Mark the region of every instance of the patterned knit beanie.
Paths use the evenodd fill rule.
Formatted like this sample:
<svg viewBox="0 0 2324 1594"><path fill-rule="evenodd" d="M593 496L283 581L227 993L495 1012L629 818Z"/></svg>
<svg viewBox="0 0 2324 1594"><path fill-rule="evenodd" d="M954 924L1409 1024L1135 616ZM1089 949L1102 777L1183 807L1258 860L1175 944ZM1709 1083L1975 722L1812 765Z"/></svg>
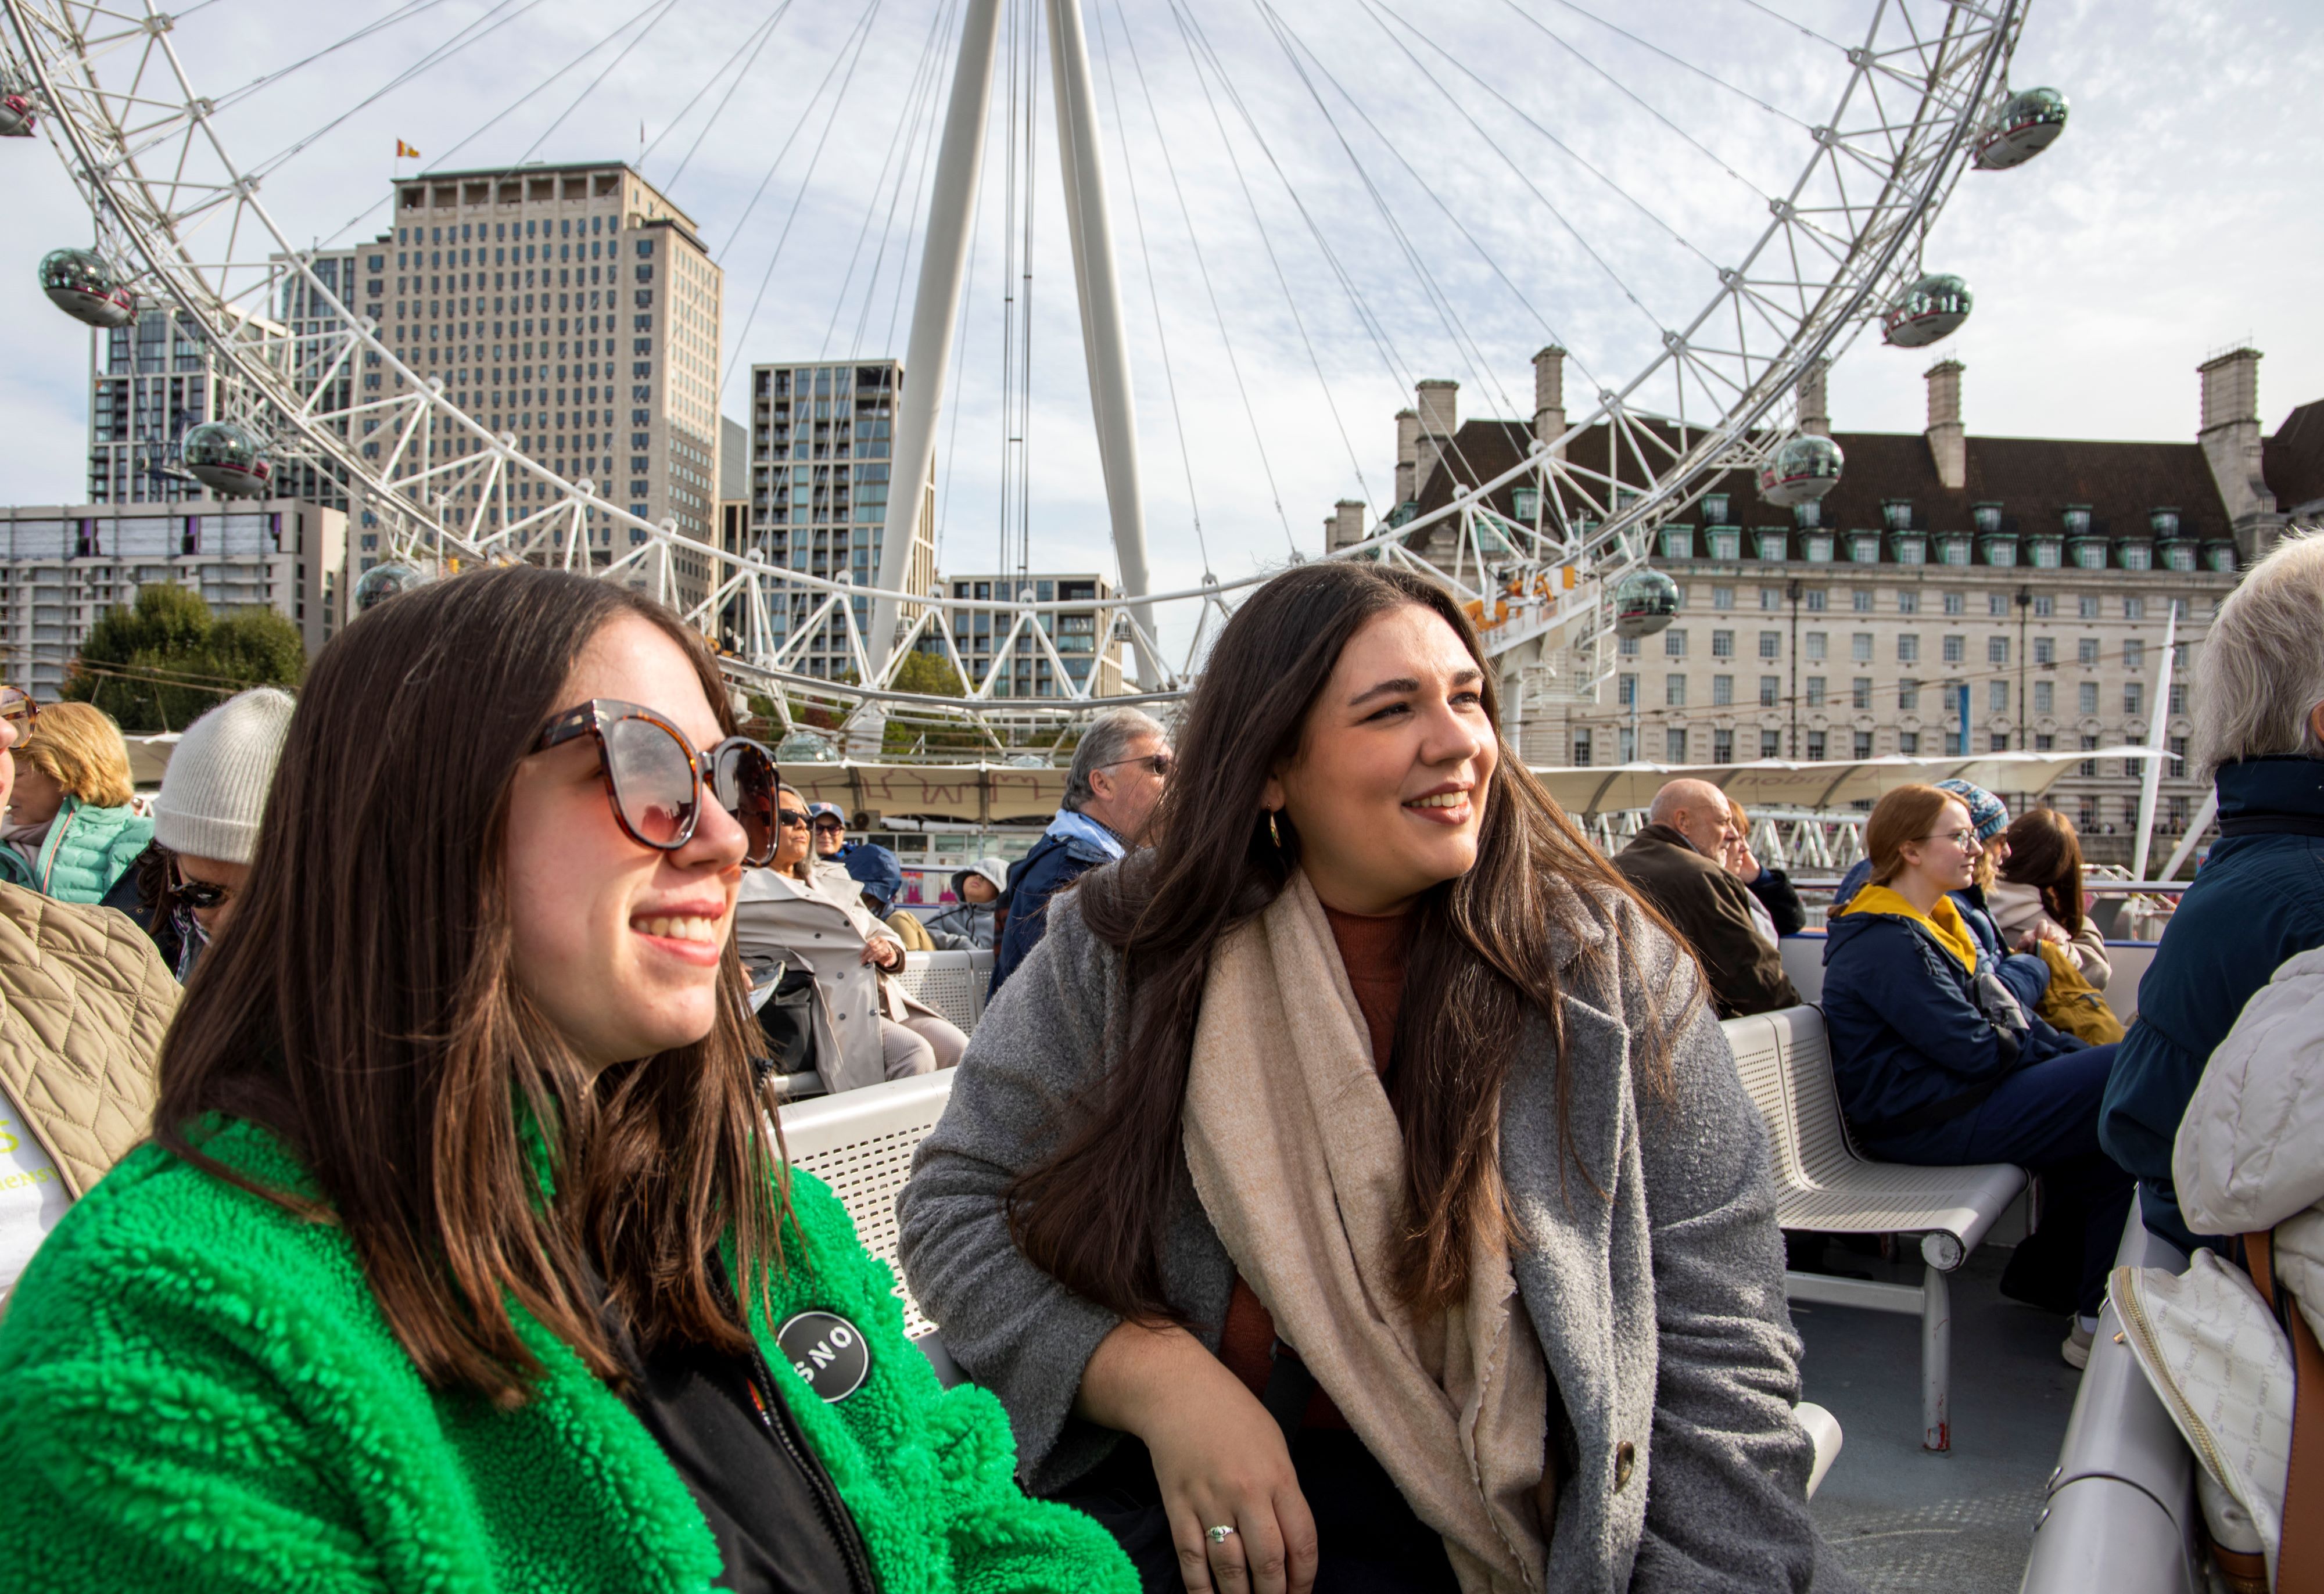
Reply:
<svg viewBox="0 0 2324 1594"><path fill-rule="evenodd" d="M1959 779L1948 779L1935 783L1938 788L1960 798L1965 806L1980 843L1988 842L2010 825L2010 816L2006 806L1994 795L1983 788Z"/></svg>
<svg viewBox="0 0 2324 1594"><path fill-rule="evenodd" d="M197 719L182 735L169 761L154 809L155 839L172 852L222 862L247 864L252 859L272 780L288 731L295 699L281 690L263 686L234 696Z"/></svg>

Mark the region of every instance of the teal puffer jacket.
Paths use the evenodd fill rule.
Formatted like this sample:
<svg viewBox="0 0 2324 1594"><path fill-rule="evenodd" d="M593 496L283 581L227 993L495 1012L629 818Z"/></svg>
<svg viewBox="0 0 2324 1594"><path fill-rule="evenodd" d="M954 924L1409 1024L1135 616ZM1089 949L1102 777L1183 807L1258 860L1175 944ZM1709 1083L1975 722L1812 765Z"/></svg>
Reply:
<svg viewBox="0 0 2324 1594"><path fill-rule="evenodd" d="M11 849L0 848L0 878L29 887L60 901L89 905L99 904L153 839L153 821L130 806L99 807L68 795L59 811L35 862L29 866Z"/></svg>

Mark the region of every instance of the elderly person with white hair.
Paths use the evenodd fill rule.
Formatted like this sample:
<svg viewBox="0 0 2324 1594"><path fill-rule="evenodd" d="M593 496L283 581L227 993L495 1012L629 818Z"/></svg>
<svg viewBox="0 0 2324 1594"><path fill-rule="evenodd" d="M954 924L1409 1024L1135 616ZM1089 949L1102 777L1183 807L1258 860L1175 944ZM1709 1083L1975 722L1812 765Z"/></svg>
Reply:
<svg viewBox="0 0 2324 1594"><path fill-rule="evenodd" d="M1119 860L1142 843L1170 773L1174 757L1165 727L1143 712L1125 706L1099 714L1084 732L1070 769L1063 805L1037 845L1010 871L1001 907L1006 917L995 955L989 995L997 996L1004 981L1040 941L1047 927L1047 910L1050 898L1091 869Z"/></svg>
<svg viewBox="0 0 2324 1594"><path fill-rule="evenodd" d="M2173 1139L2209 1060L2250 999L2287 959L2324 944L2324 538L2311 530L2281 539L2225 600L2193 661L2193 717L2196 767L2216 780L2220 838L2181 903L2138 989L2138 1018L2121 1045L2101 1111L2099 1142L2115 1161L2138 1178L2146 1227L2184 1248L2199 1242L2181 1215L2172 1181Z"/></svg>
<svg viewBox="0 0 2324 1594"><path fill-rule="evenodd" d="M1660 788L1648 812L1650 822L1612 861L1622 876L1656 908L1693 952L1704 970L1720 1018L1746 1016L1798 1005L1802 999L1785 974L1774 935L1762 935L1756 925L1752 893L1727 865L1729 852L1738 837L1729 803L1717 787L1700 779L1682 778Z"/></svg>

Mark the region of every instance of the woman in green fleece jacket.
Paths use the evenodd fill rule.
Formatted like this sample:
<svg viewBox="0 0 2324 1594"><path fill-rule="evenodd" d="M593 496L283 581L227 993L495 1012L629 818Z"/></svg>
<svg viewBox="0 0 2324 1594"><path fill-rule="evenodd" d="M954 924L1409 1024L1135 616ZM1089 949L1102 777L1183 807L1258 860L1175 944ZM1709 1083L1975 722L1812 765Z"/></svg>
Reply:
<svg viewBox="0 0 2324 1594"><path fill-rule="evenodd" d="M164 1051L155 1134L69 1212L24 1272L0 1324L0 1444L17 1482L0 1496L9 1586L54 1590L729 1590L741 1594L1132 1589L1112 1539L1087 1518L1019 1493L1006 1417L985 1391L942 1387L904 1334L889 1271L864 1254L834 1196L783 1165L752 1076L730 929L742 863L771 855L777 815L764 749L733 736L726 694L703 644L664 610L611 584L522 566L459 576L393 599L348 629L319 659L292 724L238 914L196 972Z"/></svg>

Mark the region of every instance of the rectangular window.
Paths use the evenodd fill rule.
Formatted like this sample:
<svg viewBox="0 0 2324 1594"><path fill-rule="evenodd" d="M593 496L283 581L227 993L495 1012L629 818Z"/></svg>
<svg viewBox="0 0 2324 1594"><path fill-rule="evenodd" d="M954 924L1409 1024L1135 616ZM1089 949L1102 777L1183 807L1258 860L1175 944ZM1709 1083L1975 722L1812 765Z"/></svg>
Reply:
<svg viewBox="0 0 2324 1594"><path fill-rule="evenodd" d="M1872 633L1858 632L1851 634L1850 644L1850 658L1853 662L1870 662L1873 657L1874 637Z"/></svg>
<svg viewBox="0 0 2324 1594"><path fill-rule="evenodd" d="M1873 736L1871 733L1859 731L1853 733L1853 757L1858 760L1866 760L1873 758Z"/></svg>
<svg viewBox="0 0 2324 1594"><path fill-rule="evenodd" d="M1572 733L1572 759L1575 767L1591 767L1593 747L1591 732L1585 728L1578 728Z"/></svg>
<svg viewBox="0 0 2324 1594"><path fill-rule="evenodd" d="M2038 594L2034 597L2032 605L2034 616L2039 618L2052 618L2055 613L2055 600L2052 594Z"/></svg>
<svg viewBox="0 0 2324 1594"><path fill-rule="evenodd" d="M1626 673L1618 676L1618 705L1626 708L1634 705L1637 702L1637 676Z"/></svg>
<svg viewBox="0 0 2324 1594"><path fill-rule="evenodd" d="M2123 665L2126 670L2135 672L2144 668L2144 644L2143 640L2128 640L2123 645Z"/></svg>
<svg viewBox="0 0 2324 1594"><path fill-rule="evenodd" d="M1896 594L1896 608L1899 614L1911 614L1919 613L1919 594L1917 591L1908 590L1899 590Z"/></svg>
<svg viewBox="0 0 2324 1594"><path fill-rule="evenodd" d="M1783 589L1775 587L1764 586L1758 589L1759 608L1764 612L1779 610L1783 605Z"/></svg>
<svg viewBox="0 0 2324 1594"><path fill-rule="evenodd" d="M1854 677L1851 681L1851 708L1859 711L1868 711L1871 706L1873 682L1869 677Z"/></svg>
<svg viewBox="0 0 2324 1594"><path fill-rule="evenodd" d="M1964 636L1949 634L1941 639L1941 661L1948 663L1957 663L1964 661L1966 655L1966 640Z"/></svg>
<svg viewBox="0 0 2324 1594"><path fill-rule="evenodd" d="M1915 633L1900 633L1896 640L1896 660L1901 663L1917 663L1919 659L1919 635Z"/></svg>
<svg viewBox="0 0 2324 1594"><path fill-rule="evenodd" d="M1779 706L1782 685L1780 677L1762 675L1759 678L1759 703L1762 707Z"/></svg>
<svg viewBox="0 0 2324 1594"><path fill-rule="evenodd" d="M2009 600L2006 594L1994 593L1987 595L1988 613L1991 618L2006 618L2009 611Z"/></svg>
<svg viewBox="0 0 2324 1594"><path fill-rule="evenodd" d="M2082 637L2077 640L2077 662L2086 667L2093 667L2099 663L2099 640L2092 637Z"/></svg>
<svg viewBox="0 0 2324 1594"><path fill-rule="evenodd" d="M1735 588L1731 585L1714 585L1711 588L1713 610L1732 610L1735 606Z"/></svg>
<svg viewBox="0 0 2324 1594"><path fill-rule="evenodd" d="M1734 762L1734 732L1727 729L1718 729L1713 732L1712 760L1715 764L1727 765Z"/></svg>
<svg viewBox="0 0 2324 1594"><path fill-rule="evenodd" d="M1900 711L1916 710L1918 706L1918 695L1920 684L1915 678L1902 678L1898 684L1898 705Z"/></svg>
<svg viewBox="0 0 2324 1594"><path fill-rule="evenodd" d="M1781 733L1773 730L1763 730L1760 734L1760 756L1765 759L1776 759L1781 757Z"/></svg>
<svg viewBox="0 0 2324 1594"><path fill-rule="evenodd" d="M1680 659L1685 658L1688 653L1688 633L1684 629L1674 628L1665 631L1665 654L1666 658Z"/></svg>
<svg viewBox="0 0 2324 1594"><path fill-rule="evenodd" d="M1851 611L1858 613L1874 612L1875 594L1871 588L1858 588L1851 592Z"/></svg>
<svg viewBox="0 0 2324 1594"><path fill-rule="evenodd" d="M1899 754L1907 757L1918 757L1920 751L1920 737L1917 732L1899 732Z"/></svg>
<svg viewBox="0 0 2324 1594"><path fill-rule="evenodd" d="M1989 713L2005 714L2009 710L2010 682L1997 680L1988 683Z"/></svg>
<svg viewBox="0 0 2324 1594"><path fill-rule="evenodd" d="M1806 677L1804 696L1806 707L1816 708L1824 706L1827 683L1826 677L1820 676Z"/></svg>
<svg viewBox="0 0 2324 1594"><path fill-rule="evenodd" d="M1673 673L1666 676L1665 689L1665 706L1684 706L1686 702L1686 676L1680 673Z"/></svg>
<svg viewBox="0 0 2324 1594"><path fill-rule="evenodd" d="M1807 591L1804 594L1805 608L1812 613L1825 613L1829 606L1829 592L1822 588L1814 588Z"/></svg>
<svg viewBox="0 0 2324 1594"><path fill-rule="evenodd" d="M2008 737L2006 733L1991 733L1988 740L1989 751L1997 752L2008 751Z"/></svg>
<svg viewBox="0 0 2324 1594"><path fill-rule="evenodd" d="M2085 795L2077 799L2079 826L2086 832L2094 828L2098 823L2098 800L2096 797Z"/></svg>
<svg viewBox="0 0 2324 1594"><path fill-rule="evenodd" d="M1636 760L1636 733L1628 726L1619 728L1618 734L1618 760L1625 765Z"/></svg>
<svg viewBox="0 0 2324 1594"><path fill-rule="evenodd" d="M1988 638L1987 663L1997 665L2006 665L2010 657L2010 641L2005 634Z"/></svg>
<svg viewBox="0 0 2324 1594"><path fill-rule="evenodd" d="M1762 631L1757 635L1757 656L1763 659L1773 659L1781 656L1781 632L1774 631Z"/></svg>
<svg viewBox="0 0 2324 1594"><path fill-rule="evenodd" d="M2085 716L2094 715L2098 713L2098 684L2094 681L2084 681L2079 684L2078 705L2079 713Z"/></svg>
<svg viewBox="0 0 2324 1594"><path fill-rule="evenodd" d="M1810 661L1822 661L1827 658L1828 633L1819 631L1806 632L1804 657Z"/></svg>
<svg viewBox="0 0 2324 1594"><path fill-rule="evenodd" d="M2167 739L2171 760L2165 772L2175 778L2183 777L2185 773L2185 760L2188 739L2182 736L2173 736Z"/></svg>
<svg viewBox="0 0 2324 1594"><path fill-rule="evenodd" d="M2123 696L2123 712L2127 716L2135 716L2144 714L2144 683L2134 681L2125 684Z"/></svg>
<svg viewBox="0 0 2324 1594"><path fill-rule="evenodd" d="M1717 675L1712 677L1712 702L1715 706L1730 706L1734 701L1734 677L1730 675Z"/></svg>
<svg viewBox="0 0 2324 1594"><path fill-rule="evenodd" d="M1683 764L1687 760L1687 733L1683 727L1670 727L1665 731L1665 755L1667 763Z"/></svg>
<svg viewBox="0 0 2324 1594"><path fill-rule="evenodd" d="M1827 739L1825 732L1811 731L1806 734L1807 758L1812 761L1823 761L1826 757Z"/></svg>
<svg viewBox="0 0 2324 1594"><path fill-rule="evenodd" d="M1711 634L1711 656L1715 659L1732 659L1735 655L1736 632L1729 630L1715 630Z"/></svg>
<svg viewBox="0 0 2324 1594"><path fill-rule="evenodd" d="M1965 613L1966 603L1965 594L1958 592L1948 592L1942 594L1942 612L1948 615L1959 615Z"/></svg>
<svg viewBox="0 0 2324 1594"><path fill-rule="evenodd" d="M2056 657L2055 638L2034 638L2033 662L2038 666L2047 666L2054 664Z"/></svg>
<svg viewBox="0 0 2324 1594"><path fill-rule="evenodd" d="M2054 713L2054 683L2045 680L2033 683L2034 713L2038 715L2046 715Z"/></svg>
<svg viewBox="0 0 2324 1594"><path fill-rule="evenodd" d="M2169 712L2175 715L2188 713L2188 687L2184 680L2174 680L2171 686L2169 696Z"/></svg>
<svg viewBox="0 0 2324 1594"><path fill-rule="evenodd" d="M2084 594L2078 597L2078 617L2086 620L2099 618L2099 600L2096 595Z"/></svg>
<svg viewBox="0 0 2324 1594"><path fill-rule="evenodd" d="M2145 599L2142 596L2127 596L2123 599L2123 617L2129 621L2139 621L2145 619Z"/></svg>

